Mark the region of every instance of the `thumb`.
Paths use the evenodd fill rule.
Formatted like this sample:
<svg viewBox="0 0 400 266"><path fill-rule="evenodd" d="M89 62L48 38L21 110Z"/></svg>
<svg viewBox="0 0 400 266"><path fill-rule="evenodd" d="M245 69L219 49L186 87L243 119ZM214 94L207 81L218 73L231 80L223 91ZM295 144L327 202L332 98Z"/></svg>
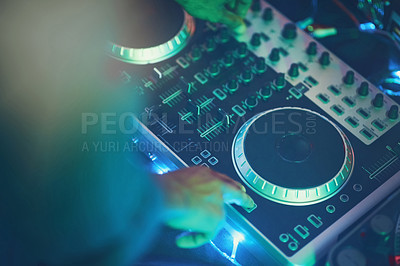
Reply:
<svg viewBox="0 0 400 266"><path fill-rule="evenodd" d="M229 184L224 184L222 192L223 194L224 202L227 203L233 203L237 205L241 206L245 208L249 208L249 209L253 208L255 204L252 198L242 190L235 187Z"/></svg>
<svg viewBox="0 0 400 266"><path fill-rule="evenodd" d="M245 29L246 31L246 26L242 18L238 15L226 9L224 9L220 20L219 22L224 24L237 33L240 34L244 33Z"/></svg>
<svg viewBox="0 0 400 266"><path fill-rule="evenodd" d="M176 237L176 245L181 248L196 248L201 246L205 244L212 239L211 238L211 237L204 233L189 232L185 232Z"/></svg>

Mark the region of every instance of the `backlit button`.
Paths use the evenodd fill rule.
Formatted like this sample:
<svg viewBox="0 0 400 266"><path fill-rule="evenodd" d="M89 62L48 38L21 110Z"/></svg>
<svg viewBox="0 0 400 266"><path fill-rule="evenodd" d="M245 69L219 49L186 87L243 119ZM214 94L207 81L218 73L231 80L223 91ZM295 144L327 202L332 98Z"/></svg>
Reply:
<svg viewBox="0 0 400 266"><path fill-rule="evenodd" d="M336 87L332 85L333 86L329 86L328 88L333 94L337 96L341 94L341 90Z"/></svg>
<svg viewBox="0 0 400 266"><path fill-rule="evenodd" d="M213 157L211 157L208 161L210 164L214 166L215 165L219 162L217 158Z"/></svg>
<svg viewBox="0 0 400 266"><path fill-rule="evenodd" d="M269 59L273 62L278 62L280 59L280 53L278 48L273 48L270 53L269 55Z"/></svg>
<svg viewBox="0 0 400 266"><path fill-rule="evenodd" d="M259 93L264 100L270 98L272 94L272 89L270 85L265 85L264 87L260 89Z"/></svg>
<svg viewBox="0 0 400 266"><path fill-rule="evenodd" d="M238 82L234 79L231 79L228 83L226 87L231 93L232 93L238 90L239 86Z"/></svg>
<svg viewBox="0 0 400 266"><path fill-rule="evenodd" d="M204 150L199 154L204 158L208 158L211 154L208 150Z"/></svg>
<svg viewBox="0 0 400 266"><path fill-rule="evenodd" d="M365 109L361 108L357 110L357 113L365 119L368 119L370 117L370 113Z"/></svg>
<svg viewBox="0 0 400 266"><path fill-rule="evenodd" d="M398 119L399 115L399 110L397 105L392 105L389 110L387 114L387 117L392 120L394 120Z"/></svg>
<svg viewBox="0 0 400 266"><path fill-rule="evenodd" d="M245 104L249 107L252 108L256 106L257 106L258 102L257 96L255 95L251 95L245 100Z"/></svg>
<svg viewBox="0 0 400 266"><path fill-rule="evenodd" d="M351 98L346 96L347 97L345 97L341 100L348 105L350 107L354 107L356 104L356 102L352 99Z"/></svg>
<svg viewBox="0 0 400 266"><path fill-rule="evenodd" d="M329 97L325 94L319 94L318 93L317 98L325 104L329 103Z"/></svg>
<svg viewBox="0 0 400 266"><path fill-rule="evenodd" d="M355 184L354 183L353 188L356 192L358 192L362 191L362 185L360 184Z"/></svg>
<svg viewBox="0 0 400 266"><path fill-rule="evenodd" d="M246 43L242 43L244 42L240 43L238 47L237 52L240 58L242 58L246 56L248 52Z"/></svg>
<svg viewBox="0 0 400 266"><path fill-rule="evenodd" d="M202 161L202 159L198 156L196 156L191 159L191 160L195 165L199 165Z"/></svg>
<svg viewBox="0 0 400 266"><path fill-rule="evenodd" d="M284 243L288 242L290 238L289 237L287 234L282 234L279 236L279 240Z"/></svg>
<svg viewBox="0 0 400 266"><path fill-rule="evenodd" d="M374 120L372 123L372 125L380 131L383 131L386 127L381 121L377 119L378 120Z"/></svg>
<svg viewBox="0 0 400 266"><path fill-rule="evenodd" d="M344 112L343 108L339 105L334 105L330 108L339 116L340 116L344 114Z"/></svg>
<svg viewBox="0 0 400 266"><path fill-rule="evenodd" d="M274 83L277 88L279 89L283 88L286 84L285 75L284 73L278 73L278 76L276 78Z"/></svg>
<svg viewBox="0 0 400 266"><path fill-rule="evenodd" d="M358 127L359 123L358 122L355 118L351 117L348 117L345 119L348 124L349 124L354 128Z"/></svg>
<svg viewBox="0 0 400 266"><path fill-rule="evenodd" d="M349 196L347 194L343 194L341 195L340 196L340 200L345 203L349 201Z"/></svg>

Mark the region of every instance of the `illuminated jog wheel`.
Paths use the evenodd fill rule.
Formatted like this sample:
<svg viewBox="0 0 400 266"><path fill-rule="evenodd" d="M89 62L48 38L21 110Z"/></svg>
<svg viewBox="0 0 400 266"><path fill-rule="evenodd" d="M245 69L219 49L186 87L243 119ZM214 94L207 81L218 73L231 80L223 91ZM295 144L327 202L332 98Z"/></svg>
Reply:
<svg viewBox="0 0 400 266"><path fill-rule="evenodd" d="M109 42L107 47L107 51L109 55L121 61L129 63L142 65L156 63L167 59L173 56L182 50L188 43L195 30L195 25L194 18L185 12L175 1L159 0L137 0L135 1L121 1L117 3L117 14L118 18L117 29L114 40Z"/></svg>
<svg viewBox="0 0 400 266"><path fill-rule="evenodd" d="M313 111L295 107L286 107L266 111L254 116L243 125L238 132L233 142L232 155L235 168L241 179L255 192L269 200L288 205L310 205L332 197L342 188L350 176L353 168L354 158L352 147L344 132L325 117Z"/></svg>

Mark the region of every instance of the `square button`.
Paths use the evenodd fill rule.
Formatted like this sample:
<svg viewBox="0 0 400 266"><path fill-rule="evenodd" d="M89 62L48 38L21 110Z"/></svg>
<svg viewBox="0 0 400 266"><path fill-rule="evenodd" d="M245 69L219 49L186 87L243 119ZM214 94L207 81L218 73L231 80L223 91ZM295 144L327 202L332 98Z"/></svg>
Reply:
<svg viewBox="0 0 400 266"><path fill-rule="evenodd" d="M200 153L203 158L207 158L210 157L211 153L207 150L204 150Z"/></svg>
<svg viewBox="0 0 400 266"><path fill-rule="evenodd" d="M202 159L198 156L196 156L191 159L191 160L195 165L199 165L202 161Z"/></svg>
<svg viewBox="0 0 400 266"><path fill-rule="evenodd" d="M219 162L217 158L213 157L211 157L208 161L211 165L215 165Z"/></svg>
<svg viewBox="0 0 400 266"><path fill-rule="evenodd" d="M201 165L209 168L208 164L206 163L204 163Z"/></svg>

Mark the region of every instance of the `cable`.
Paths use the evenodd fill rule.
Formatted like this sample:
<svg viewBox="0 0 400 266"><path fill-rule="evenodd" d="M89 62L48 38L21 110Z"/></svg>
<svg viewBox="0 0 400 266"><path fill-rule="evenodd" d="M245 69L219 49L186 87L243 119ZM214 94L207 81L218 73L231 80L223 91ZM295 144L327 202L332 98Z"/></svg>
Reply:
<svg viewBox="0 0 400 266"><path fill-rule="evenodd" d="M332 0L352 21L353 21L357 28L359 28L360 23L359 21L353 13L345 6L344 5L340 0Z"/></svg>

